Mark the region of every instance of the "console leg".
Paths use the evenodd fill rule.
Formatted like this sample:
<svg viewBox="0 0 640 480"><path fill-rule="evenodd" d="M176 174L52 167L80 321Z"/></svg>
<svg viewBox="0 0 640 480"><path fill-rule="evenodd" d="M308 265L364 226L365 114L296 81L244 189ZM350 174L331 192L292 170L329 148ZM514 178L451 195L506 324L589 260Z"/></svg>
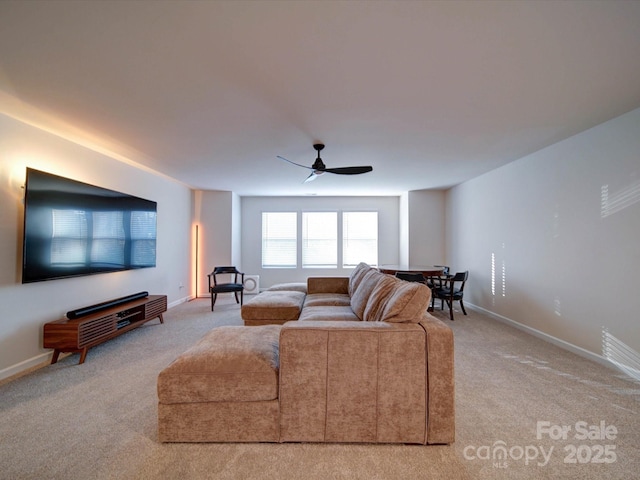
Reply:
<svg viewBox="0 0 640 480"><path fill-rule="evenodd" d="M86 358L88 350L88 348L85 348L81 350L79 364L83 364Z"/></svg>
<svg viewBox="0 0 640 480"><path fill-rule="evenodd" d="M57 363L59 357L60 351L56 349L55 348L51 362L51 364L53 364Z"/></svg>
<svg viewBox="0 0 640 480"><path fill-rule="evenodd" d="M161 312L158 316L161 324L165 323L164 322L163 319L163 315Z"/></svg>

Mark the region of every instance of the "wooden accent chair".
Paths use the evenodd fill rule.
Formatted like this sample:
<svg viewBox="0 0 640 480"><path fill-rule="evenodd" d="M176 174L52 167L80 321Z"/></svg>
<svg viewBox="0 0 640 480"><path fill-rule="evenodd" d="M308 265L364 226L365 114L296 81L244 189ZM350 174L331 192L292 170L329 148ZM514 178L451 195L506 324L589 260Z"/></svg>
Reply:
<svg viewBox="0 0 640 480"><path fill-rule="evenodd" d="M242 306L243 302L244 280L244 273L237 270L236 266L216 266L211 274L208 274L209 287L209 291L211 294L211 309L213 312L215 302L219 293L234 293L237 304L238 303ZM218 275L230 276L232 280L226 283L220 283L218 279ZM240 295L240 299L238 299L238 292Z"/></svg>

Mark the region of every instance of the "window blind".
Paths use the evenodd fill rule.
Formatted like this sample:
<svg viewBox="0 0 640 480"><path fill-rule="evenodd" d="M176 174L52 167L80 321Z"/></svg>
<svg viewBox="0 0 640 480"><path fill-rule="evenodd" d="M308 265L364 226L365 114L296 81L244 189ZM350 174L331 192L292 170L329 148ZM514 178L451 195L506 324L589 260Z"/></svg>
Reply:
<svg viewBox="0 0 640 480"><path fill-rule="evenodd" d="M302 243L302 264L303 268L336 268L338 255L337 248L337 241L338 237L337 226L337 212L303 212Z"/></svg>
<svg viewBox="0 0 640 480"><path fill-rule="evenodd" d="M362 261L370 265L378 265L378 212L343 212L343 268L354 267Z"/></svg>
<svg viewBox="0 0 640 480"><path fill-rule="evenodd" d="M297 265L297 212L262 212L262 268L295 268Z"/></svg>

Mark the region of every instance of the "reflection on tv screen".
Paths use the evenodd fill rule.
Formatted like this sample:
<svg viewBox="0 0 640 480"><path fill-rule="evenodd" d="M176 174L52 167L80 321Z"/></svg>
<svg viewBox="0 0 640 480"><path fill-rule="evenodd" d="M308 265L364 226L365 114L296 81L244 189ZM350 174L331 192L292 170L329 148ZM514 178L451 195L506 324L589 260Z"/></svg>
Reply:
<svg viewBox="0 0 640 480"><path fill-rule="evenodd" d="M23 259L23 283L108 272L156 266L157 203L137 197L83 183L32 169L27 169L25 204Z"/></svg>

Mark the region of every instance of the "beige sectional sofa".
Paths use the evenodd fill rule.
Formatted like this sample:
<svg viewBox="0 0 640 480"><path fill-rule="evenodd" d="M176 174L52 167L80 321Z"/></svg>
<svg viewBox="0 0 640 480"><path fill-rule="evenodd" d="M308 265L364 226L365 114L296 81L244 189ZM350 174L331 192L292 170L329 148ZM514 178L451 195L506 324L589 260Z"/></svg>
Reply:
<svg viewBox="0 0 640 480"><path fill-rule="evenodd" d="M158 378L158 398L159 439L164 442L340 442L446 444L454 442L455 433L453 354L453 335L450 327L426 312L431 292L425 285L401 281L361 263L348 278L309 278L306 284L282 285L258 295L241 307L245 326L220 327L213 330L161 372Z"/></svg>

